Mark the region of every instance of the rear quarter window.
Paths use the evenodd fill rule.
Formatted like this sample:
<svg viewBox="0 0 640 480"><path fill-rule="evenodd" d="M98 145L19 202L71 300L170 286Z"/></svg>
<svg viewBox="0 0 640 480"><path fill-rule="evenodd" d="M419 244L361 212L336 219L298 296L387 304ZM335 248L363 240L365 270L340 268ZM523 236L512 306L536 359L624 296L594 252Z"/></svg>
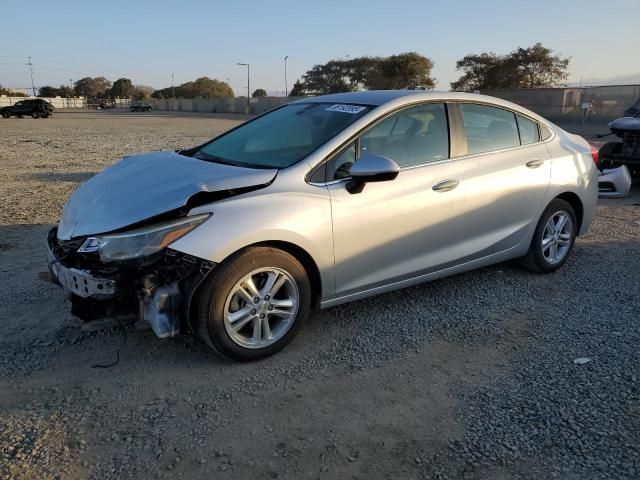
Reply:
<svg viewBox="0 0 640 480"><path fill-rule="evenodd" d="M492 151L518 146L520 142L516 120L514 113L500 108L485 105L471 104L459 104L466 134L469 153L474 154Z"/></svg>
<svg viewBox="0 0 640 480"><path fill-rule="evenodd" d="M529 145L538 142L540 138L538 127L537 123L521 115L516 115L519 131L521 143L523 145Z"/></svg>
<svg viewBox="0 0 640 480"><path fill-rule="evenodd" d="M552 136L552 132L545 126L541 124L540 125L540 136L543 141L548 139Z"/></svg>

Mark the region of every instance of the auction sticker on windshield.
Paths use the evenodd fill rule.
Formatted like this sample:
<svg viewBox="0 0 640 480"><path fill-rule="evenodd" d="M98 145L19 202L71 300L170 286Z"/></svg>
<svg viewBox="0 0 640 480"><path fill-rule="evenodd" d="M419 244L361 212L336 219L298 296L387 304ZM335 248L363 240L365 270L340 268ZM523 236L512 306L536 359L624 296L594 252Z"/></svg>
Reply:
<svg viewBox="0 0 640 480"><path fill-rule="evenodd" d="M366 109L366 107L356 105L342 104L335 104L325 110L352 114L356 114Z"/></svg>

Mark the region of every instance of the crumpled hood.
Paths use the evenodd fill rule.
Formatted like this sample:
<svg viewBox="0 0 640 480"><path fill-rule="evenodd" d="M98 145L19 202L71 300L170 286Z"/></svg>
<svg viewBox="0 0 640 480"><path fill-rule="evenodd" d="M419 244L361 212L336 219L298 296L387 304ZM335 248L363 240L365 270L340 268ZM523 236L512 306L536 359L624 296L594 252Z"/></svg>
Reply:
<svg viewBox="0 0 640 480"><path fill-rule="evenodd" d="M199 192L212 192L268 184L276 176L277 170L265 170L244 168L214 163L180 155L172 151L159 151L128 157L99 173L83 184L74 192L64 208L58 230L58 239L65 240L80 236L104 233L125 227L152 217L184 206L191 196Z"/></svg>

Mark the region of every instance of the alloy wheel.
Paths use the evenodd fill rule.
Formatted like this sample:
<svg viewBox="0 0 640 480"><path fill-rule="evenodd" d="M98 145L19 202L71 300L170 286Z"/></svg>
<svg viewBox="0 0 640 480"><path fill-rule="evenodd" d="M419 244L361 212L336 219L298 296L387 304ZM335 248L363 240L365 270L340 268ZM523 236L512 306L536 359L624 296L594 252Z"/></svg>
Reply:
<svg viewBox="0 0 640 480"><path fill-rule="evenodd" d="M226 298L224 309L224 325L227 333L234 342L242 347L255 349L264 348L283 338L293 324L299 309L299 288L291 275L282 269L274 267L267 267L254 270L246 275L235 284Z"/></svg>
<svg viewBox="0 0 640 480"><path fill-rule="evenodd" d="M551 215L545 226L542 237L541 246L543 257L550 264L561 262L570 250L573 237L573 224L570 214L564 211L559 211Z"/></svg>

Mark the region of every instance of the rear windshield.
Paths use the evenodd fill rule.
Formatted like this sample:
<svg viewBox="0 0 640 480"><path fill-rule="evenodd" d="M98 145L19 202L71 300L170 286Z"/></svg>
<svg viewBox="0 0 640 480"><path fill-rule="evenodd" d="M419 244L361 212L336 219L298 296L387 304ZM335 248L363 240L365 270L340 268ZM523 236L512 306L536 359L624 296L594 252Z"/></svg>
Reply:
<svg viewBox="0 0 640 480"><path fill-rule="evenodd" d="M264 115L210 142L195 152L193 156L200 159L250 168L286 168L300 161L348 126L369 112L372 107L363 105L327 103L298 103L285 106Z"/></svg>

